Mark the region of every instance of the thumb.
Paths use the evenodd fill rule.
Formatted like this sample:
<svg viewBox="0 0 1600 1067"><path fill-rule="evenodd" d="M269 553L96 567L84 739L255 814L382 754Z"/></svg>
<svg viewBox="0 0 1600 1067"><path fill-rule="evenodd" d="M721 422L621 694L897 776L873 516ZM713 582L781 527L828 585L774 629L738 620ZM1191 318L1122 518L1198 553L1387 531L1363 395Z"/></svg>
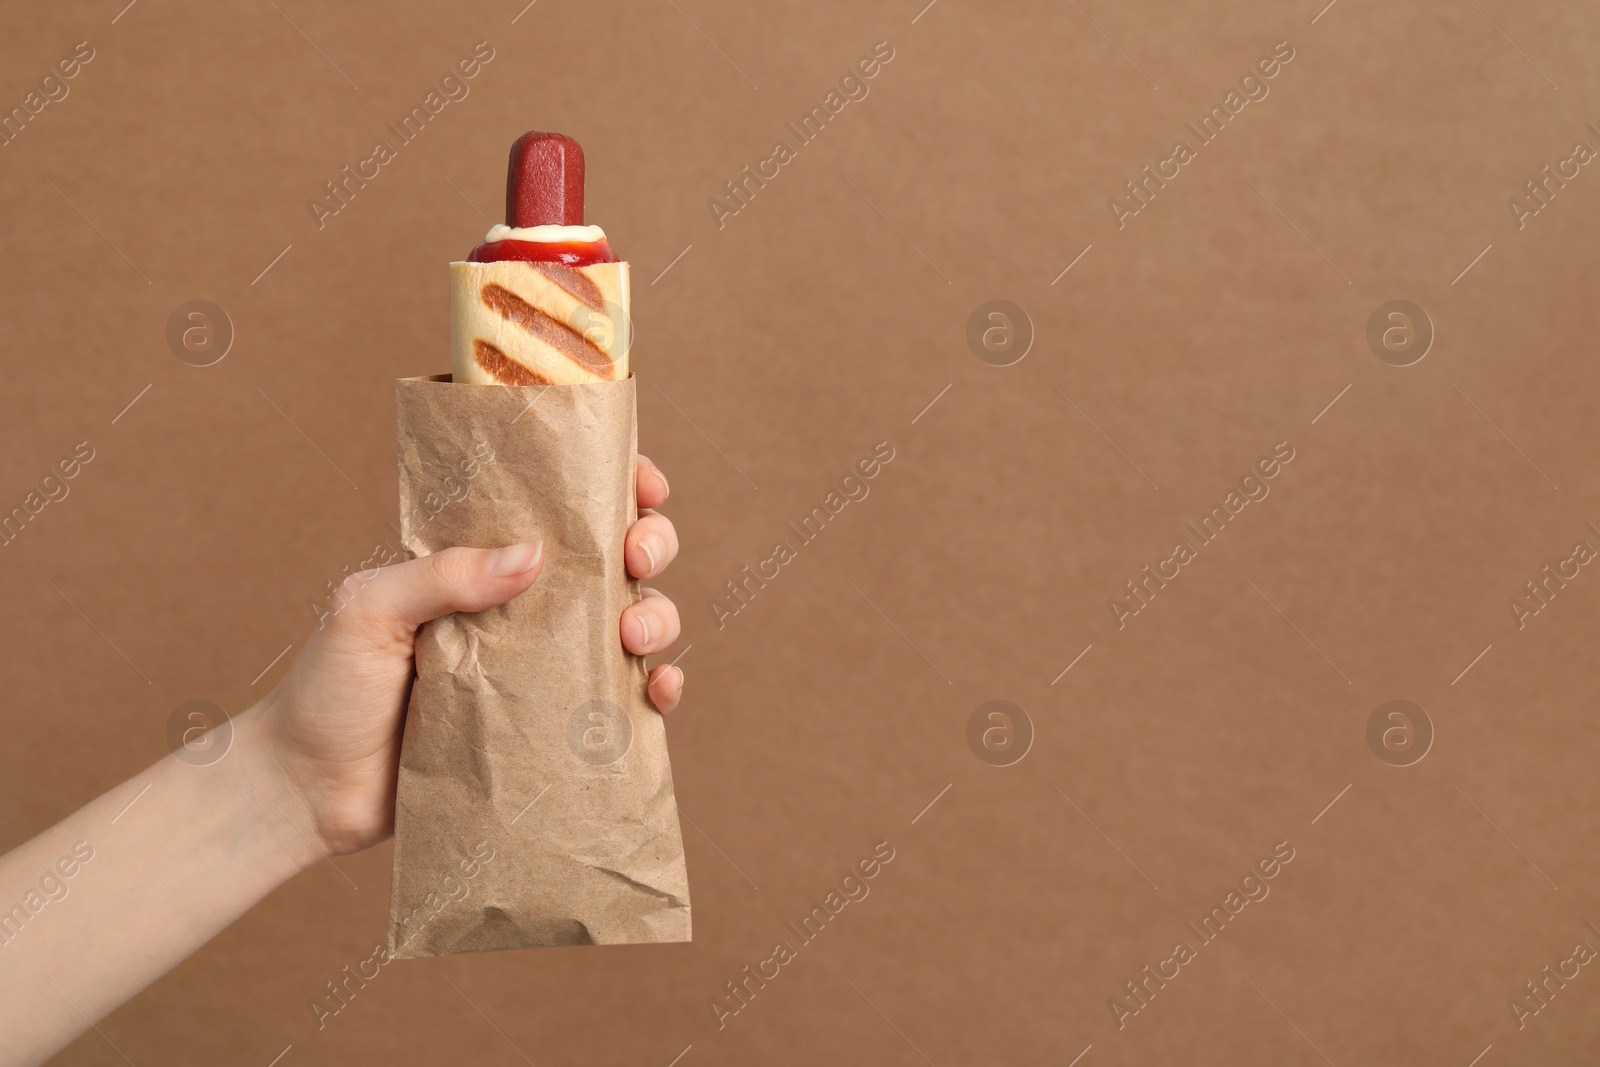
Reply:
<svg viewBox="0 0 1600 1067"><path fill-rule="evenodd" d="M454 612L475 612L502 604L531 587L542 567L542 542L527 541L492 550L455 547L378 570L349 601L350 614L357 620L395 627L410 632L429 621Z"/></svg>

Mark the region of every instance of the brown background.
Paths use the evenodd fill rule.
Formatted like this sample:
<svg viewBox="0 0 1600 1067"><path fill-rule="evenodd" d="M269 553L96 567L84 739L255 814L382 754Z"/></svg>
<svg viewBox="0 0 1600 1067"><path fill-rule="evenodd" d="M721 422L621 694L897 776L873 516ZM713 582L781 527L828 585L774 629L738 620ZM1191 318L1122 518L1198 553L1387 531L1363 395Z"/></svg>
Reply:
<svg viewBox="0 0 1600 1067"><path fill-rule="evenodd" d="M846 1063L1053 1063L1538 1064L1589 1062L1600 1045L1600 976L1589 966L1519 1032L1506 1002L1600 923L1593 643L1600 634L1600 580L1587 569L1520 632L1507 601L1600 521L1592 426L1600 175L1586 168L1519 232L1505 202L1600 120L1600 21L1577 6L1456 1L1157 4L734 2L354 4L103 2L12 6L0 19L0 103L9 108L80 39L98 55L0 158L7 352L0 500L9 509L80 439L98 456L0 557L8 727L0 768L6 844L17 843L162 755L167 716L189 698L242 710L274 683L311 630L308 600L394 535L393 379L447 366L447 271L498 218L506 145L529 127L572 133L588 149L590 215L635 265L642 448L669 471L684 553L661 586L683 605L689 700L668 724L696 907L693 945L539 951L394 963L319 1033L307 1002L384 936L388 848L308 871L59 1057L79 1063L163 1063L321 1063ZM1270 491L1120 632L1106 603L1279 440L1297 449ZM1270 889L1120 1032L1106 1003L1281 840L1297 851ZM1297 55L1223 135L1119 232L1105 203L1284 38ZM896 56L834 123L720 232L705 204L882 39ZM482 39L496 59L320 232L305 203ZM878 441L897 457L819 538L719 631L709 602ZM881 840L897 851L871 888L721 1031L707 1005ZM1367 349L1367 316L1398 297L1425 307L1438 336L1420 364L1396 369ZM1395 769L1367 749L1367 718L1392 697L1418 702L1438 733L1422 762ZM167 316L197 297L225 307L237 336L221 363L196 369L167 349ZM997 369L967 349L967 318L992 297L1020 304L1037 333L1026 359ZM993 697L1022 705L1037 735L1021 763L995 769L967 748L968 716Z"/></svg>

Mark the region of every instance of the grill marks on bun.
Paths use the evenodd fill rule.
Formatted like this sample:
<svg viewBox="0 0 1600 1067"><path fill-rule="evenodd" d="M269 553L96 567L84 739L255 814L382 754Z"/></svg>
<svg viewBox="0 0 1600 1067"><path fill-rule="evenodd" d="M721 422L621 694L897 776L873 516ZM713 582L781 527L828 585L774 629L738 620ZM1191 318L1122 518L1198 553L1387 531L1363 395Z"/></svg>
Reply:
<svg viewBox="0 0 1600 1067"><path fill-rule="evenodd" d="M490 283L482 288L480 295L484 305L508 321L518 325L534 337L589 372L603 379L615 380L615 367L610 357L596 346L585 336L566 324L542 311L500 284ZM502 359L512 363L503 353L480 340L476 356L482 361L484 347L489 348ZM599 290L587 279L581 279L594 290L594 296L598 299ZM553 282L562 283L552 276Z"/></svg>
<svg viewBox="0 0 1600 1067"><path fill-rule="evenodd" d="M510 358L493 344L477 338L475 345L474 357L480 368L497 382L507 385L519 386L552 384L537 373Z"/></svg>
<svg viewBox="0 0 1600 1067"><path fill-rule="evenodd" d="M527 264L533 269L591 309L603 312L605 308L604 296L599 286L584 274L563 264L557 263L536 262Z"/></svg>
<svg viewBox="0 0 1600 1067"><path fill-rule="evenodd" d="M451 368L458 382L484 384L578 385L616 382L628 376L631 337L627 325L631 275L625 262L591 264L576 268L566 264L517 261L472 262L460 261L450 264Z"/></svg>

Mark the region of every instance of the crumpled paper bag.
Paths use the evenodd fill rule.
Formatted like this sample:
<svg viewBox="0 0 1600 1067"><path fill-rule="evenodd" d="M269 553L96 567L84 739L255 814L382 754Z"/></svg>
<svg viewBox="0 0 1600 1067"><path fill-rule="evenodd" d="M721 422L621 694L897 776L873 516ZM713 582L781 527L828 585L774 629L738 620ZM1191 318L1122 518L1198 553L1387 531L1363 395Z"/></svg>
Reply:
<svg viewBox="0 0 1600 1067"><path fill-rule="evenodd" d="M408 556L423 556L452 546L495 547L535 538L544 541L543 571L531 589L502 606L448 616L425 625L416 641L416 677L405 723L398 778L388 951L395 958L541 946L689 941L691 930L687 875L662 717L649 705L645 665L620 647L618 614L641 596L622 559L623 535L635 519L636 380L549 387L458 384L445 375L397 381L401 538Z"/></svg>

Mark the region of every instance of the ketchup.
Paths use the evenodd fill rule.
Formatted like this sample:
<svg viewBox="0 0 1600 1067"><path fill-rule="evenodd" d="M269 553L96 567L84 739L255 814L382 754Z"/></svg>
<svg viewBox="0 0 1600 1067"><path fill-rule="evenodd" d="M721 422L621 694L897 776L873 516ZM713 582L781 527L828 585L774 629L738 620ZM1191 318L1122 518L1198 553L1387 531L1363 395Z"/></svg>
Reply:
<svg viewBox="0 0 1600 1067"><path fill-rule="evenodd" d="M553 262L575 267L598 263L618 262L619 258L605 239L595 242L529 242L514 240L504 240L481 244L475 248L468 258L470 262L482 263L515 260L530 262Z"/></svg>
<svg viewBox="0 0 1600 1067"><path fill-rule="evenodd" d="M561 134L532 131L519 138L512 146L508 169L506 208L507 224L514 228L528 228L545 225L578 226L584 223L584 156L576 140ZM493 262L513 260L557 263L572 267L620 261L604 239L596 242L532 242L505 240L481 244L468 256L471 262Z"/></svg>

